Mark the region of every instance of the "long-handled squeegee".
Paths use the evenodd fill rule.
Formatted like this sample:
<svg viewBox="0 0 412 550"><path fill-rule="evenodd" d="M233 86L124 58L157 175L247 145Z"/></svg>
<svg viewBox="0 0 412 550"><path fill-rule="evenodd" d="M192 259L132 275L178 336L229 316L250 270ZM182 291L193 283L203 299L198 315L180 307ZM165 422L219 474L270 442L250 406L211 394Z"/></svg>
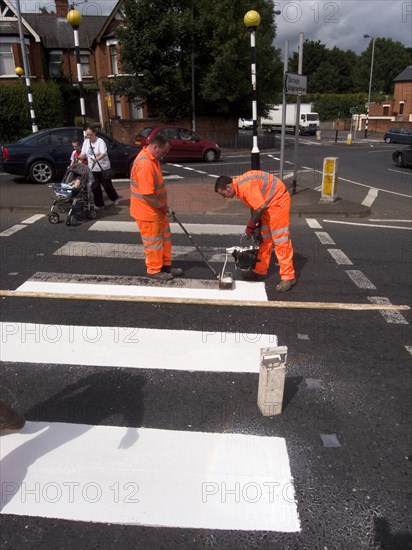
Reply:
<svg viewBox="0 0 412 550"><path fill-rule="evenodd" d="M218 280L218 288L221 290L233 290L233 278L231 274L223 271L226 265L226 261L220 276L210 263L203 252L183 225L176 216L176 214L172 211L169 217L178 224L187 236L202 258L205 263L209 269Z"/></svg>

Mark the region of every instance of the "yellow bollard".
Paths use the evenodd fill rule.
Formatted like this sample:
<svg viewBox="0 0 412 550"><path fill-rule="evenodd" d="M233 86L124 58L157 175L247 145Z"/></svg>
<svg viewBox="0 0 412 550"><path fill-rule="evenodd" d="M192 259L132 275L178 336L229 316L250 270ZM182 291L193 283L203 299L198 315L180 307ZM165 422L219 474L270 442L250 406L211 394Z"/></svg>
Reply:
<svg viewBox="0 0 412 550"><path fill-rule="evenodd" d="M352 135L350 132L347 137L347 144L350 145L352 144Z"/></svg>
<svg viewBox="0 0 412 550"><path fill-rule="evenodd" d="M338 157L325 157L323 163L322 186L321 198L320 201L326 203L330 203L335 201L337 197L338 173Z"/></svg>

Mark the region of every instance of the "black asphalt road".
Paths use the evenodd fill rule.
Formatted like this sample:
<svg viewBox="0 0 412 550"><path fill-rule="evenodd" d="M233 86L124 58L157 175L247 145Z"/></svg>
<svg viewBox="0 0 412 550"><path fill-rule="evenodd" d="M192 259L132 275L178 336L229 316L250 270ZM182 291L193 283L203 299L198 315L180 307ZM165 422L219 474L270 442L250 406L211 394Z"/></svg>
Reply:
<svg viewBox="0 0 412 550"><path fill-rule="evenodd" d="M174 548L389 549L410 548L411 388L410 311L402 312L404 323L390 323L378 312L366 312L212 307L3 298L1 321L83 325L142 327L265 334L276 334L280 344L288 346L289 357L283 414L269 419L261 416L256 406L257 376L249 374L201 373L67 366L56 348L56 365L2 364L2 399L13 397L28 420L145 427L164 429L241 433L286 437L302 531L298 533L209 531L97 524L3 515L0 548L44 548L48 549L89 548ZM402 229L371 227L374 222L354 220L362 226L333 223L318 219L321 229L311 229L303 218L292 221L298 284L285 296L274 293L276 265L272 265L267 284L269 299L367 303L370 296L386 297L391 303L410 305L411 271L411 234L406 223L386 223ZM45 218L2 240L1 288L14 289L36 272L144 275L142 261L96 258L62 258L52 253L70 239L94 242L136 243L137 235L125 233L96 234L87 230L89 222L79 227L51 226ZM195 236L201 246L228 246L237 243L237 237ZM190 278L210 278L207 268L200 262L179 262ZM360 290L346 272L359 269L376 288ZM339 248L354 265L338 265L326 249ZM320 434L336 434L341 448L324 448ZM4 215L1 221L2 230L24 220L24 215ZM327 232L336 245L322 245L314 231ZM174 236L174 244L188 245L184 236ZM96 407L84 407L85 400Z"/></svg>

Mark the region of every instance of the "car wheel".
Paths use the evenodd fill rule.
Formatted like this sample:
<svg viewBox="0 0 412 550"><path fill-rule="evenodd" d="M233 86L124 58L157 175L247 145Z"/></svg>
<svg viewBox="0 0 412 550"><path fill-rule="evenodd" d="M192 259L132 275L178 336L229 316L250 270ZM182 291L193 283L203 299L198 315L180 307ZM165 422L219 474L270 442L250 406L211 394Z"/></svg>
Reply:
<svg viewBox="0 0 412 550"><path fill-rule="evenodd" d="M385 138L385 140L386 143L391 143L392 141L393 140L389 137Z"/></svg>
<svg viewBox="0 0 412 550"><path fill-rule="evenodd" d="M46 161L35 161L30 167L29 172L29 176L30 180L34 183L42 184L46 184L52 181L54 173L53 167Z"/></svg>
<svg viewBox="0 0 412 550"><path fill-rule="evenodd" d="M214 149L210 149L206 151L204 155L204 160L208 162L213 162L215 161L217 156L216 151L212 150Z"/></svg>
<svg viewBox="0 0 412 550"><path fill-rule="evenodd" d="M405 159L403 153L399 153L396 155L395 164L399 167L403 167L405 164Z"/></svg>

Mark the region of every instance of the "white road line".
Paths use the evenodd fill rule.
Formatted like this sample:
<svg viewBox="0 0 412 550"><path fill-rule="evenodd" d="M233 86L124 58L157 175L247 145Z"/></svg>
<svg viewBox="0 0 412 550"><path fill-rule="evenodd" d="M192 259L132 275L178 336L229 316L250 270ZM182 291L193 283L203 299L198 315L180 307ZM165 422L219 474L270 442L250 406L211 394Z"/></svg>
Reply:
<svg viewBox="0 0 412 550"><path fill-rule="evenodd" d="M405 347L408 352L412 355L412 346L406 345Z"/></svg>
<svg viewBox="0 0 412 550"><path fill-rule="evenodd" d="M345 225L358 226L368 228L378 228L395 229L412 230L412 228L400 226L381 225L375 224L368 224L364 223L350 222L335 220L330 220L324 219L323 222L328 223L342 224Z"/></svg>
<svg viewBox="0 0 412 550"><path fill-rule="evenodd" d="M399 311L382 310L380 313L386 321L391 324L404 324L408 325L409 324L404 317ZM388 298L384 297L379 297L375 296L373 297L368 297L368 300L372 303L377 304L381 304L390 305L391 303Z"/></svg>
<svg viewBox="0 0 412 550"><path fill-rule="evenodd" d="M21 230L27 227L27 225L17 224L5 230L0 233L0 237L8 237Z"/></svg>
<svg viewBox="0 0 412 550"><path fill-rule="evenodd" d="M103 523L170 527L175 528L294 532L300 531L300 527L288 454L285 439L278 437L265 437L243 434L226 434L91 425L47 422L27 422L23 430L2 439L1 452L4 513L11 514Z"/></svg>
<svg viewBox="0 0 412 550"><path fill-rule="evenodd" d="M404 175L410 176L410 173L402 170L400 170L388 168L387 170L393 172L398 173Z"/></svg>
<svg viewBox="0 0 412 550"><path fill-rule="evenodd" d="M339 249L327 249L328 251L335 260L337 264L342 265L353 265L349 258L344 254L344 252Z"/></svg>
<svg viewBox="0 0 412 550"><path fill-rule="evenodd" d="M397 223L412 223L412 220L404 219L371 219L370 217L369 221L372 222L380 222Z"/></svg>
<svg viewBox="0 0 412 550"><path fill-rule="evenodd" d="M42 214L36 214L38 215L34 215L29 218L26 219L21 222L23 224L30 224L34 223L42 218L43 218L46 216Z"/></svg>
<svg viewBox="0 0 412 550"><path fill-rule="evenodd" d="M316 236L317 236L321 243L321 244L330 245L334 245L335 243L328 233L327 232L323 232L315 231Z"/></svg>
<svg viewBox="0 0 412 550"><path fill-rule="evenodd" d="M245 225L215 224L204 224L188 223L184 225L188 232L192 234L203 235L201 234L220 235L240 235L244 233ZM100 220L93 223L89 228L90 231L124 232L138 233L139 231L137 224L131 221L112 221ZM172 234L184 234L184 233L180 226L176 223L171 223L170 225Z"/></svg>
<svg viewBox="0 0 412 550"><path fill-rule="evenodd" d="M321 191L322 189L322 185L319 186L314 188L315 191Z"/></svg>
<svg viewBox="0 0 412 550"><path fill-rule="evenodd" d="M259 333L259 326L256 333L193 331L185 330L165 330L112 326L114 327L92 326L54 325L9 322L1 322L0 327L2 346L2 361L47 364L63 363L67 365L82 365L108 367L205 372L259 373L260 363L260 348L277 346L277 338L275 334L264 335Z"/></svg>
<svg viewBox="0 0 412 550"><path fill-rule="evenodd" d="M378 190L374 188L370 188L365 198L362 202L361 204L367 207L370 207L378 196Z"/></svg>
<svg viewBox="0 0 412 550"><path fill-rule="evenodd" d="M90 258L143 259L145 258L143 245L126 243L90 242L69 241L64 245L52 254L56 256L64 256ZM198 261L201 257L195 248L190 246L173 246L173 260ZM208 259L213 262L224 262L226 257L226 253L223 248L211 247L207 246L201 248ZM233 257L229 255L228 262L234 262Z"/></svg>
<svg viewBox="0 0 412 550"><path fill-rule="evenodd" d="M363 289L376 289L376 287L361 271L357 270L346 270L347 275L348 275L358 288Z"/></svg>
<svg viewBox="0 0 412 550"><path fill-rule="evenodd" d="M306 221L309 227L313 229L321 229L322 227L319 222L315 219L311 218L306 218Z"/></svg>

